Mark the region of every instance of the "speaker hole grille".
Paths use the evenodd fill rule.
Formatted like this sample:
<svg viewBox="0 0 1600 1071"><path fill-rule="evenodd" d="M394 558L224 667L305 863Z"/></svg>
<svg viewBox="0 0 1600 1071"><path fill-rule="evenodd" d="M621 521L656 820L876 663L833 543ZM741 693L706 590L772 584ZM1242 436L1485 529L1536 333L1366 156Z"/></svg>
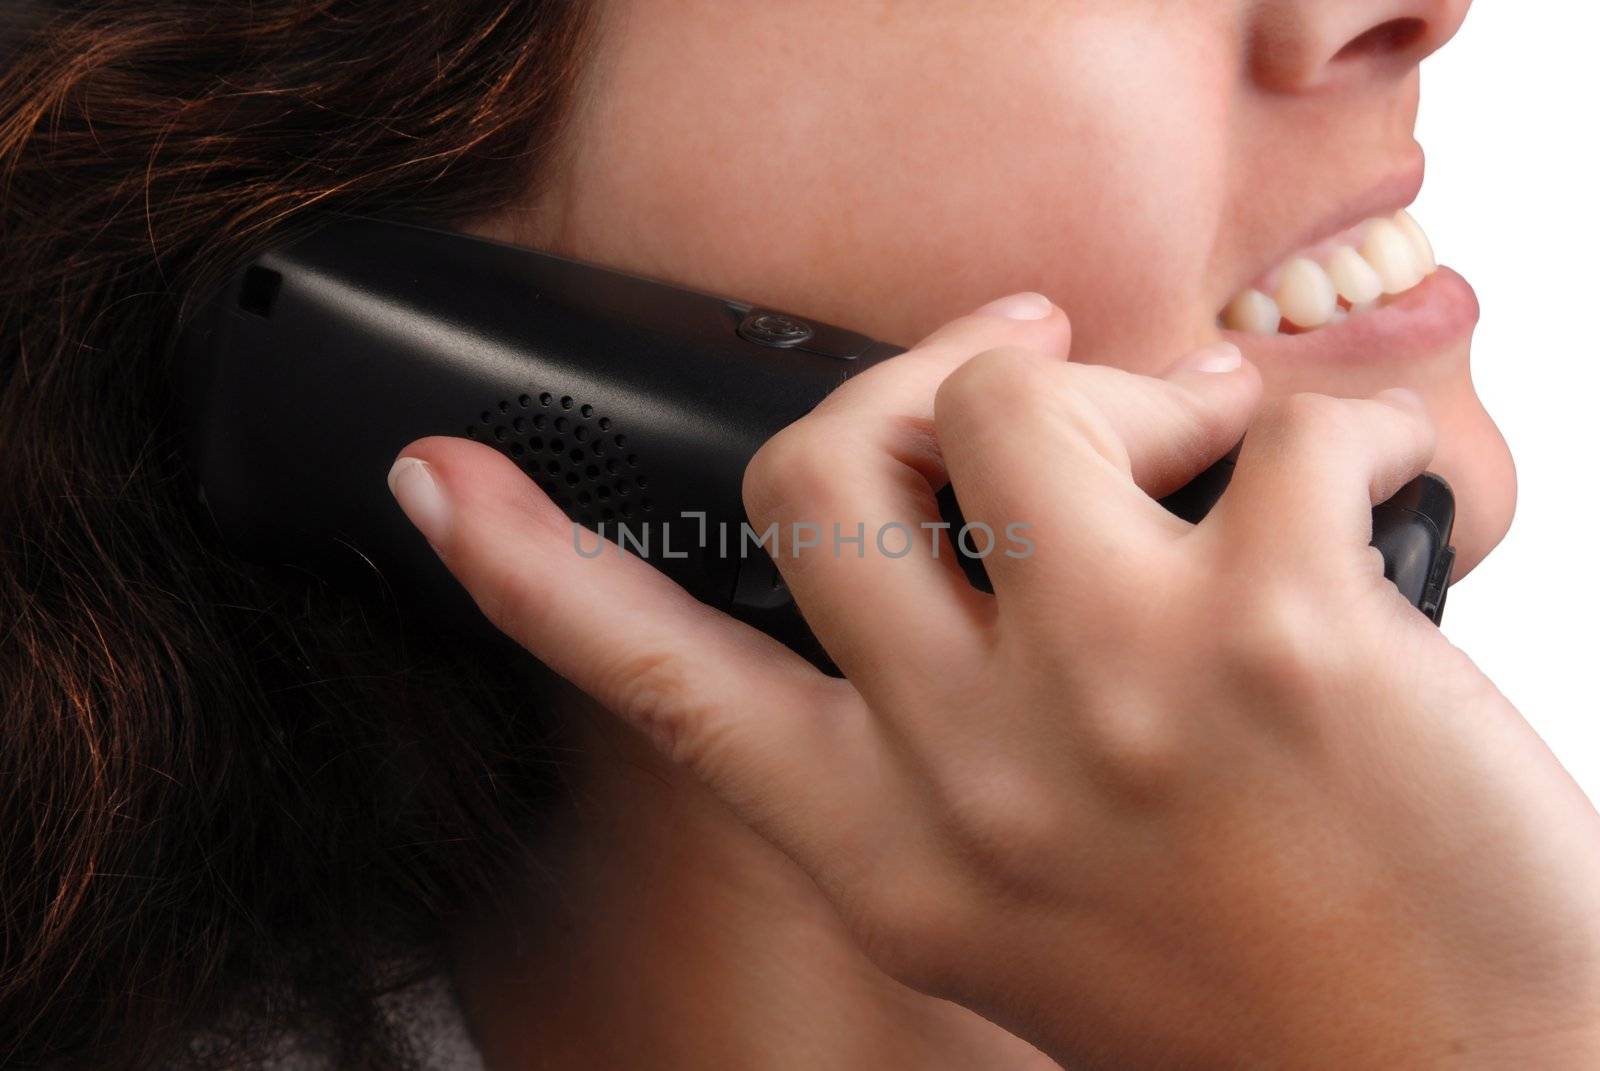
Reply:
<svg viewBox="0 0 1600 1071"><path fill-rule="evenodd" d="M533 391L495 400L464 428L467 437L489 443L516 462L570 517L591 527L598 521L626 520L653 509L653 502L639 493L650 483L641 470L637 453L623 451L631 443L628 435L617 427L615 420L594 404L565 395Z"/></svg>

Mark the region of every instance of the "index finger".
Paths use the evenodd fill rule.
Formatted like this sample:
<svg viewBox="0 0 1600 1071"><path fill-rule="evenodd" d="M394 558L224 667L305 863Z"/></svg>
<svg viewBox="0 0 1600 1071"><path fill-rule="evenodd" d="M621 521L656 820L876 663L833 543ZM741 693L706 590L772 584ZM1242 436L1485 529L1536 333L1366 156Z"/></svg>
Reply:
<svg viewBox="0 0 1600 1071"><path fill-rule="evenodd" d="M777 641L698 601L652 566L610 544L594 558L574 552L572 523L508 458L483 443L435 436L408 445L391 471L389 483L404 511L495 625L559 674L646 735L671 758L688 767L743 817L798 852L834 851L870 859L877 849L881 757L874 724L849 682L829 678Z"/></svg>

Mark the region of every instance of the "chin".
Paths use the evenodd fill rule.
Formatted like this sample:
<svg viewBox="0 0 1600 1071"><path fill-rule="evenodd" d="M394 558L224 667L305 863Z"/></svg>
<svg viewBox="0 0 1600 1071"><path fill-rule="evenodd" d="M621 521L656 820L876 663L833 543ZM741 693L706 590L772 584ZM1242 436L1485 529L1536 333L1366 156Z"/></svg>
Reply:
<svg viewBox="0 0 1600 1071"><path fill-rule="evenodd" d="M1518 481L1507 443L1477 395L1471 376L1471 339L1479 317L1479 303L1468 281L1450 269L1436 266L1415 286L1379 301L1374 308L1312 331L1225 331L1260 368L1269 396L1307 390L1359 399L1393 386L1409 386L1424 395L1438 432L1438 447L1428 469L1450 482L1456 501L1456 520L1452 538L1457 554L1453 578L1458 580L1478 565L1507 534L1515 508Z"/></svg>
<svg viewBox="0 0 1600 1071"><path fill-rule="evenodd" d="M1439 448L1429 468L1450 482L1456 498L1457 514L1452 542L1457 551L1453 580L1459 580L1473 569L1503 540L1511 524L1517 500L1517 479L1513 457L1503 436L1468 382L1455 398L1432 400L1438 424Z"/></svg>

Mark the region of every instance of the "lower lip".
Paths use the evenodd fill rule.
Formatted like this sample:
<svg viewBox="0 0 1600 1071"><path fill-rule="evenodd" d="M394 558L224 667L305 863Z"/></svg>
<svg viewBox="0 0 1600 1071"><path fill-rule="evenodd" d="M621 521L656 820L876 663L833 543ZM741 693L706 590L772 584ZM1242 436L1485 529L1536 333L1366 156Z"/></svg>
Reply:
<svg viewBox="0 0 1600 1071"><path fill-rule="evenodd" d="M1479 303L1469 283L1455 271L1441 266L1420 284L1378 308L1356 314L1341 323L1296 335L1267 335L1230 331L1223 333L1228 340L1237 343L1249 358L1258 362L1310 362L1387 364L1392 362L1422 360L1467 339L1479 319Z"/></svg>

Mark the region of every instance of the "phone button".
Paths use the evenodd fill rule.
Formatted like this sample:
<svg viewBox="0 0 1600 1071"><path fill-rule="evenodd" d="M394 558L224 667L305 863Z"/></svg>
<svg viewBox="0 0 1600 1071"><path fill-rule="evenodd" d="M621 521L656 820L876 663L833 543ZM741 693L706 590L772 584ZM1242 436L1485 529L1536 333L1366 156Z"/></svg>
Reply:
<svg viewBox="0 0 1600 1071"><path fill-rule="evenodd" d="M809 324L784 314L757 309L750 312L740 324L737 330L739 335L749 341L761 345L776 348L793 348L801 346L813 338L816 332Z"/></svg>
<svg viewBox="0 0 1600 1071"><path fill-rule="evenodd" d="M737 318L736 334L743 340L768 348L796 351L839 360L854 361L874 346L873 340L863 335L830 325L810 322L785 313L730 301L725 303L728 311Z"/></svg>

